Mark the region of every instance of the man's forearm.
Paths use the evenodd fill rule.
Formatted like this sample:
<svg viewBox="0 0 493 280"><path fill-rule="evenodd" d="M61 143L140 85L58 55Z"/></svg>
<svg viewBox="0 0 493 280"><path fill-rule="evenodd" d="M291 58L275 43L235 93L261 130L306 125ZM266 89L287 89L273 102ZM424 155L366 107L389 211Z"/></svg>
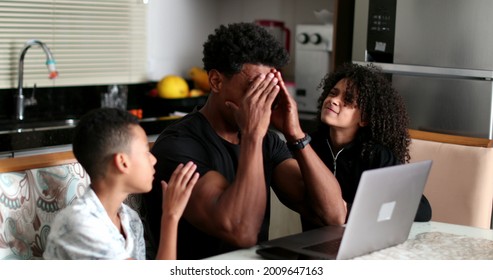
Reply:
<svg viewBox="0 0 493 280"><path fill-rule="evenodd" d="M265 214L267 201L267 194L265 182L262 148L262 139L250 139L246 137L242 137L242 141L240 145L240 153L235 181L225 190L219 199L217 209L225 215L225 230L229 232L241 248L254 245Z"/></svg>
<svg viewBox="0 0 493 280"><path fill-rule="evenodd" d="M293 152L294 156L300 167L305 186L305 190L307 194L305 203L311 206L313 211L321 222L328 225L339 225L345 222L347 210L344 202L339 184L337 180L309 145L304 148Z"/></svg>

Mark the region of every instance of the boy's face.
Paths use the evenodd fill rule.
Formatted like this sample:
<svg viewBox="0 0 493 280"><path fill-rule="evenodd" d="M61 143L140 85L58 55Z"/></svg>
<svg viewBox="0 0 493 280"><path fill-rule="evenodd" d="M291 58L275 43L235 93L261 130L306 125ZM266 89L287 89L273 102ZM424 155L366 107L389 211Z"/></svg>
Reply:
<svg viewBox="0 0 493 280"><path fill-rule="evenodd" d="M128 185L132 188L131 193L141 193L148 192L151 190L155 172L154 167L157 161L155 157L149 152L148 140L145 131L138 125L132 125L131 128L133 136L130 146L129 158L131 169L129 176Z"/></svg>

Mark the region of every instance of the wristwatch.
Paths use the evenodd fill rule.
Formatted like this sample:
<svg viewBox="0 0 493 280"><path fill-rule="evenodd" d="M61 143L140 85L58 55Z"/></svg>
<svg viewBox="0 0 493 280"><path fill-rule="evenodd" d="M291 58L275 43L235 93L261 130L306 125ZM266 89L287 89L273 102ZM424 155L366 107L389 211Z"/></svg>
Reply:
<svg viewBox="0 0 493 280"><path fill-rule="evenodd" d="M310 138L309 134L305 134L305 137L302 138L297 140L293 143L288 143L287 146L289 150L293 151L297 150L301 150L305 148L310 142L311 140L311 136Z"/></svg>

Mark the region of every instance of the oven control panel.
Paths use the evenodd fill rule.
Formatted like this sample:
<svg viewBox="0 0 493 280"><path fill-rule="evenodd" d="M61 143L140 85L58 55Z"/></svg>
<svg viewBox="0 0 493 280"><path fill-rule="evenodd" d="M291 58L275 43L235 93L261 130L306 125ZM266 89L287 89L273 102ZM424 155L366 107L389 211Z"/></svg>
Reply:
<svg viewBox="0 0 493 280"><path fill-rule="evenodd" d="M296 48L309 50L332 51L332 25L298 25L296 28Z"/></svg>
<svg viewBox="0 0 493 280"><path fill-rule="evenodd" d="M323 25L299 25L296 27L295 50L295 89L294 97L297 102L299 112L312 114L317 111L317 102L320 95L318 87L323 77L329 72L330 59L332 48L332 41L333 27L330 23Z"/></svg>

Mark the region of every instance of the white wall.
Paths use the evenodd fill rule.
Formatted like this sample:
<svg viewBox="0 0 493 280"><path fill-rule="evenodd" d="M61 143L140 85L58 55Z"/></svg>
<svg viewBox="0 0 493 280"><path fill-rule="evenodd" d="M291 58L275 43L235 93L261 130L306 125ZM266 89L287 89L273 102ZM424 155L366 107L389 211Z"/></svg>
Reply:
<svg viewBox="0 0 493 280"><path fill-rule="evenodd" d="M252 22L257 19L268 19L284 21L286 25L291 31L291 63L285 68L285 76L287 80L293 80L294 44L294 33L296 24L315 24L319 23L313 15L314 10L326 9L333 10L333 0L150 0L148 10L148 74L150 80L156 81L169 74L176 74L186 77L188 69L194 66L202 67L202 44L218 25L241 21Z"/></svg>
<svg viewBox="0 0 493 280"><path fill-rule="evenodd" d="M202 44L206 39L208 34L212 32L217 24L217 12L215 0L150 0L148 5L148 74L150 80L156 81L169 74L174 74L186 77L188 69L194 66L202 67Z"/></svg>

